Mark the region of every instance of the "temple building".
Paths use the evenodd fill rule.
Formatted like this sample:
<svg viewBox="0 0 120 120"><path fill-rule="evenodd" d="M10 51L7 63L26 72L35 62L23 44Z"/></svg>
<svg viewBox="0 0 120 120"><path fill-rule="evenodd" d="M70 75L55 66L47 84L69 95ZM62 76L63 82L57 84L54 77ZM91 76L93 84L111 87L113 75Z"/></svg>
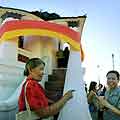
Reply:
<svg viewBox="0 0 120 120"><path fill-rule="evenodd" d="M42 84L46 91L46 95L51 99L55 100L56 101L60 98L63 91L65 79L65 77L67 69L64 65L64 60L63 51L66 43L69 47L69 50L71 50L73 46L75 46L75 44L73 45L71 41L62 39L62 37L58 35L58 37L52 37L52 35L47 35L47 32L46 35L36 35L38 34L32 35L27 35L21 34L12 38L8 39L0 39L0 92L4 91L4 95L3 93L1 93L0 100L0 119L3 120L15 120L15 113L17 109L17 103L19 92L20 87L19 87L22 82L24 78L23 73L24 67L27 60L34 57L38 57L42 59L45 63L46 65L45 70L46 76L43 77L43 80L41 84ZM68 27L73 30L77 32L82 36L82 33L84 25L86 19L86 15L73 17L62 17L59 15L55 13L51 13L38 11L27 11L19 9L14 8L0 7L0 28L4 27L6 25L7 27L7 22L10 21L22 21L26 20L39 21L45 21L54 25L58 24L59 25ZM58 80L55 82L54 78ZM0 32L0 38L1 36L2 32L1 34Z"/></svg>

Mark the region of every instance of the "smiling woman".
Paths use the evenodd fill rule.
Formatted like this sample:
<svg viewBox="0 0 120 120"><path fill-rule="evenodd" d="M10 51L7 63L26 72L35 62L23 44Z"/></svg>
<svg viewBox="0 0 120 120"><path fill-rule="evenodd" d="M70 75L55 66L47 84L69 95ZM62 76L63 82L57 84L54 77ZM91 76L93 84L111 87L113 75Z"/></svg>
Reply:
<svg viewBox="0 0 120 120"><path fill-rule="evenodd" d="M70 90L60 99L60 100L49 106L48 104L48 100L46 96L45 97L45 92L41 85L38 82L42 80L43 73L45 65L45 63L39 58L33 58L29 60L28 61L26 64L24 74L25 75L27 76L27 80L26 81L23 85L19 99L19 112L25 111L27 110L28 112L27 104L29 105L30 109L30 110L34 112L39 119L44 118L57 114L65 104L69 100L73 97L72 92L74 91ZM29 113L27 119L29 120L33 120L30 115Z"/></svg>

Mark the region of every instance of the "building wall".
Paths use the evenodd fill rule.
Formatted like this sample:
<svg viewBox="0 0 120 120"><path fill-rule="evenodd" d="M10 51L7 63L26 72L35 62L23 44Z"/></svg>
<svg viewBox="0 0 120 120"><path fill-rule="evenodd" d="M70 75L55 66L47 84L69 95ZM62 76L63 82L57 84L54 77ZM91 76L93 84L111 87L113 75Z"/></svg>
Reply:
<svg viewBox="0 0 120 120"><path fill-rule="evenodd" d="M46 63L48 67L48 71L49 75L51 73L53 68L56 67L56 59L55 55L56 57L57 45L57 40L53 38L48 37L46 36L47 37L33 36L28 36L30 37L25 37L25 41L24 48L27 50L31 51L31 58L34 57L39 57L46 61L48 63Z"/></svg>

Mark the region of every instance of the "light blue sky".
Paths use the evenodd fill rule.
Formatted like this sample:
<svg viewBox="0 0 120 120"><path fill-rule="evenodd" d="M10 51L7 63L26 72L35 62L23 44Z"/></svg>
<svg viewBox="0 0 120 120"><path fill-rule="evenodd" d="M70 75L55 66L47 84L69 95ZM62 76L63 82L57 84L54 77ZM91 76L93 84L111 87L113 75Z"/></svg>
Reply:
<svg viewBox="0 0 120 120"><path fill-rule="evenodd" d="M84 65L86 68L86 73L84 78L87 83L88 83L92 80L98 81L98 76L99 76L102 83L106 80L105 76L107 71L112 69L112 53L114 53L115 57L115 69L117 69L120 73L120 42L119 38L120 32L120 23L119 25L120 17L120 1L118 0L58 0L9 0L0 0L0 6L18 8L18 9L22 9L30 11L35 10L41 10L51 12L55 12L62 16L78 16L83 15L87 12L87 17L84 28L82 38L82 42L85 53L85 58ZM98 71L97 67L98 63L100 65L100 69Z"/></svg>

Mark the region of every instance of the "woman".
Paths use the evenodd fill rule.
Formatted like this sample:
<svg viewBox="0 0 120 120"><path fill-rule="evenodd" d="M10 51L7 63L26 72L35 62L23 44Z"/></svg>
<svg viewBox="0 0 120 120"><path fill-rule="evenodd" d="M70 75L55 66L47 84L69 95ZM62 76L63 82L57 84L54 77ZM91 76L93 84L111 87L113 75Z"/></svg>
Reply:
<svg viewBox="0 0 120 120"><path fill-rule="evenodd" d="M92 119L93 120L98 120L98 101L96 97L97 97L96 93L97 91L96 87L97 89L97 83L93 81L90 83L89 90L89 92L87 97L88 99L89 109Z"/></svg>
<svg viewBox="0 0 120 120"><path fill-rule="evenodd" d="M25 75L27 76L27 79L24 85L23 85L21 93L19 99L19 111L23 111L26 110L25 101L25 97L24 92L26 83L27 83L26 90L26 94L27 100L31 110L33 111L41 118L52 116L58 113L63 106L64 106L67 101L73 97L72 92L72 90L68 91L59 101L49 106L48 104L48 100L45 95L44 89L42 87L38 82L42 80L42 78L44 70L45 64L41 59L37 58L33 58L31 59L27 62L25 67L24 74Z"/></svg>
<svg viewBox="0 0 120 120"><path fill-rule="evenodd" d="M107 82L108 88L106 92L105 93L105 97L103 98L104 97L99 97L99 101L100 101L102 105L105 105L103 106L107 109L105 109L103 117L104 117L104 120L120 120L120 87L118 87L119 79L119 73L117 71L113 70L111 71L109 71L106 76L107 78Z"/></svg>

